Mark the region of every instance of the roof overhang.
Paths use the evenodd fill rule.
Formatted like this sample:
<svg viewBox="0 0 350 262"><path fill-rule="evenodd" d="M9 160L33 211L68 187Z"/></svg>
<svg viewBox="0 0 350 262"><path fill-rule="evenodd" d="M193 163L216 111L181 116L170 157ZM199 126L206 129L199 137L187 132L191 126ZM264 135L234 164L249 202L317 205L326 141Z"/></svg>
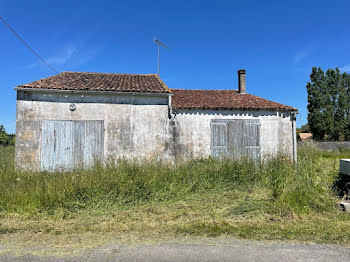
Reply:
<svg viewBox="0 0 350 262"><path fill-rule="evenodd" d="M55 89L35 88L24 88L19 86L15 88L14 89L14 90L19 91L29 92L44 93L51 93L72 94L79 94L100 95L116 95L137 96L172 96L172 94L170 93L166 93L146 92L134 92L114 91L106 91L86 90L67 90Z"/></svg>

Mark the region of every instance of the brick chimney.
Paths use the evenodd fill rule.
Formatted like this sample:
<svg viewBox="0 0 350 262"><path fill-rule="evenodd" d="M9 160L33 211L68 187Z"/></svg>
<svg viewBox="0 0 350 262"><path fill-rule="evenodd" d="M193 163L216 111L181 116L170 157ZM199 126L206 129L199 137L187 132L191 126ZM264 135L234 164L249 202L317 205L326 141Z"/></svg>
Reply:
<svg viewBox="0 0 350 262"><path fill-rule="evenodd" d="M238 70L238 89L239 93L244 94L246 93L246 70L242 69L240 70Z"/></svg>

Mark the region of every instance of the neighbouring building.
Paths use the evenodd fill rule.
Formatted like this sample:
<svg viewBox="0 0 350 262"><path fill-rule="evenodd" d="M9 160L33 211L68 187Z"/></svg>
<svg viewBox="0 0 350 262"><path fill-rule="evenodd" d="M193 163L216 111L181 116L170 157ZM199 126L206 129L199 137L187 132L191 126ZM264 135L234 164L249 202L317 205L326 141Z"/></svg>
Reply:
<svg viewBox="0 0 350 262"><path fill-rule="evenodd" d="M238 90L193 90L169 89L157 75L66 72L16 87L17 95L16 139L16 162L18 168L44 170L69 170L79 167L90 167L96 160L107 162L121 158L132 159L153 159L171 162L193 158L210 157L230 157L239 158L245 155L257 161L281 153L296 161L296 129L295 122L297 109L271 101L246 93L245 70L238 70Z"/></svg>
<svg viewBox="0 0 350 262"><path fill-rule="evenodd" d="M312 141L313 136L312 133L299 133L299 137L301 141Z"/></svg>

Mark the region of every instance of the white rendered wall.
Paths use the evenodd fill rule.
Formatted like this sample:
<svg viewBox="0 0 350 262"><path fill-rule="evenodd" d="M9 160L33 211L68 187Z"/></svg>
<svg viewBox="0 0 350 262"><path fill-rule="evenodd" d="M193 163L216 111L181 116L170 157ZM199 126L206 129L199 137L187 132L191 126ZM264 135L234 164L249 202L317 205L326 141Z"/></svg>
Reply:
<svg viewBox="0 0 350 262"><path fill-rule="evenodd" d="M41 139L41 120L104 120L104 160L108 161L120 158L135 159L152 159L169 161L201 157L209 157L211 151L210 147L211 131L210 124L212 119L259 119L261 123L260 133L261 149L262 158L280 153L293 159L293 138L292 115L288 112L253 111L207 110L177 110L173 119L169 119L168 95L130 95L92 94L60 93L30 92L18 91L17 106L16 147L16 159L18 167L23 168L39 169L40 165ZM76 110L71 111L70 106L73 102L76 106Z"/></svg>
<svg viewBox="0 0 350 262"><path fill-rule="evenodd" d="M176 123L178 130L178 138L177 143L179 147L179 155L183 155L194 158L201 157L206 157L210 156L211 131L210 124L212 119L259 119L261 123L261 127L260 131L261 137L261 153L262 157L273 156L280 153L293 159L293 131L291 118L291 114L287 112L255 111L213 110L177 110L176 115Z"/></svg>
<svg viewBox="0 0 350 262"><path fill-rule="evenodd" d="M25 99L23 92L17 101L16 155L17 163L19 167L36 169L40 166L41 124L42 120L104 120L104 157L105 161L121 158L134 159L167 159L168 155L167 149L167 143L169 140L167 129L168 121L168 97L138 96L137 97L102 95L85 97L75 94L64 95L59 93L55 94L30 93ZM70 111L70 104L74 103L77 106L75 111Z"/></svg>

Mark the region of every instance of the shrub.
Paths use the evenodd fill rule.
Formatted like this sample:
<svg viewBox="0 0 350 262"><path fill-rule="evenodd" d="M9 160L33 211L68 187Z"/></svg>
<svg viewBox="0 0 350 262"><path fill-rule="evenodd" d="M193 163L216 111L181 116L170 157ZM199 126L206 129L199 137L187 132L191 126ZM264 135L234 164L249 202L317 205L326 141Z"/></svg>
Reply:
<svg viewBox="0 0 350 262"><path fill-rule="evenodd" d="M7 134L5 129L3 125L0 125L0 145L6 146L10 145L14 145L14 135L11 135L13 136Z"/></svg>
<svg viewBox="0 0 350 262"><path fill-rule="evenodd" d="M5 133L0 132L0 145L7 146L10 144L10 140L9 136Z"/></svg>

